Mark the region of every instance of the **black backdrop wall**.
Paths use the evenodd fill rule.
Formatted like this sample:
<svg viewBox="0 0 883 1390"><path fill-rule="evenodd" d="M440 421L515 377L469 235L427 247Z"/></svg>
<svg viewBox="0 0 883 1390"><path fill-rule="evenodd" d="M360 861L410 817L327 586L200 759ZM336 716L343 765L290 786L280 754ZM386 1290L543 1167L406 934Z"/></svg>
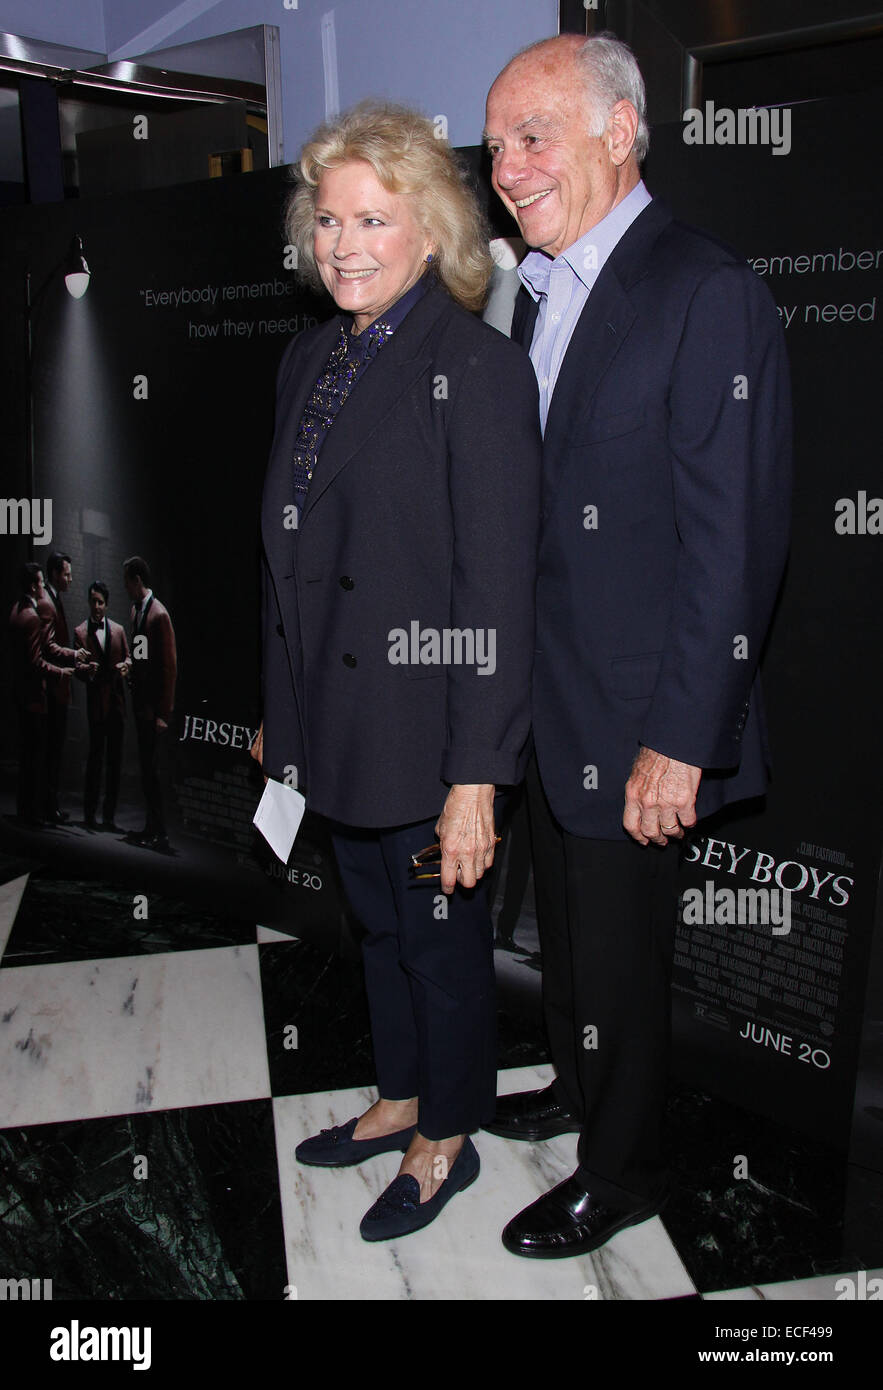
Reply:
<svg viewBox="0 0 883 1390"><path fill-rule="evenodd" d="M883 506L879 459L881 268L879 181L870 176L870 133L880 125L881 93L836 103L808 103L792 110L791 153L774 155L769 146L685 145L679 126L655 130L647 176L650 189L667 197L679 216L704 227L741 250L769 286L784 323L792 370L795 434L795 497L790 561L762 668L775 776L765 804L702 827L687 852L682 885L714 892L766 886L791 889L790 932L716 923L680 927L674 1017L680 1075L836 1143L845 1144L849 1133L880 860L881 827L880 604L883 575ZM883 1125L865 1114L866 1159L881 1164ZM876 1019L883 1017L883 1000L875 996L867 1006ZM845 120L855 139L839 138Z"/></svg>
<svg viewBox="0 0 883 1390"><path fill-rule="evenodd" d="M281 218L286 175L274 171L146 194L6 212L0 221L2 337L10 372L4 409L4 493L26 496L23 277L29 263L39 298L34 315L35 497L53 499L53 543L73 556L75 580L67 608L77 622L84 616L87 582L101 576L112 588L110 615L126 622L121 559L136 551L152 562L155 590L172 614L179 649L179 688L168 763L176 876L206 903L245 903L254 917L329 942L341 939L342 911L320 826L304 829L287 872L260 853L250 822L261 785L246 750L259 722L257 528L260 487L271 434L275 367L288 336L328 310L302 293L284 266ZM707 228L749 256L780 305L792 359L796 430L796 497L791 561L763 666L776 774L768 801L703 827L687 847L683 886L709 892L763 885L791 889L790 932L710 921L680 927L675 986L676 1067L680 1076L844 1146L847 1141L857 1067L881 839L878 611L883 544L873 500L879 493L878 326L881 254L867 144L881 111L877 97L794 109L791 153L776 157L769 147L686 146L679 126L655 130L646 181L684 218ZM73 302L55 270L74 231L83 236L94 279L84 300ZM80 692L72 716L66 771L70 802L80 797L87 736ZM14 724L5 678L0 763L4 809L11 809L15 763ZM128 731L122 821L141 821L133 733ZM0 576L11 604L15 565L26 556L23 537L0 536ZM871 1102L863 1107L866 1161L879 1157L880 1121ZM874 1096L874 1055L883 1027L871 1023L864 1094ZM510 874L507 916L524 889ZM520 923L531 929L529 884ZM883 1000L868 1001L872 1019L883 1019ZM82 855L112 852L82 841Z"/></svg>

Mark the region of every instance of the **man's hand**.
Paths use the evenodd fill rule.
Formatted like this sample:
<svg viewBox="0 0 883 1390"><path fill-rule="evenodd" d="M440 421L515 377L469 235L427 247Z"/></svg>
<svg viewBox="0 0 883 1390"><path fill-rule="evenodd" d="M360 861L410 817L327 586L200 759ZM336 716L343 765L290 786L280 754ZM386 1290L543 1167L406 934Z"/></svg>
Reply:
<svg viewBox="0 0 883 1390"><path fill-rule="evenodd" d="M663 846L671 839L683 838L684 829L696 824L695 802L702 773L701 768L674 760L641 746L626 786L623 825L627 832L642 845L652 843Z"/></svg>
<svg viewBox="0 0 883 1390"><path fill-rule="evenodd" d="M484 873L494 863L495 835L493 804L495 788L493 784L452 785L435 829L442 850L441 871L441 889L446 894L452 893L457 883L466 888L473 888Z"/></svg>
<svg viewBox="0 0 883 1390"><path fill-rule="evenodd" d="M131 670L131 661L127 659L120 662L116 663L116 669L122 678L128 677Z"/></svg>
<svg viewBox="0 0 883 1390"><path fill-rule="evenodd" d="M84 648L75 649L75 662L76 666L87 665L91 662L91 655L88 649Z"/></svg>
<svg viewBox="0 0 883 1390"><path fill-rule="evenodd" d="M157 716L155 720L155 728L158 733L163 733L167 731L168 727L167 721L162 718Z"/></svg>

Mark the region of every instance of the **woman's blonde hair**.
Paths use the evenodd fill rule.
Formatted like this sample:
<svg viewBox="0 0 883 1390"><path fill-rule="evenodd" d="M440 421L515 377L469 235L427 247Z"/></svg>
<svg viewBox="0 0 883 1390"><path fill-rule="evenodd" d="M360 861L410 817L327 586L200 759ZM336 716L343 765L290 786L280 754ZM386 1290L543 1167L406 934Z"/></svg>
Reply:
<svg viewBox="0 0 883 1390"><path fill-rule="evenodd" d="M296 247L298 275L314 287L323 288L313 251L316 192L322 172L358 160L368 163L385 189L413 198L415 219L434 246L430 270L461 305L470 310L480 309L485 301L493 263L488 248L487 228L476 198L447 140L438 138L432 122L415 111L387 102L364 101L334 120L320 126L302 150L295 173L296 183L284 210L287 240Z"/></svg>

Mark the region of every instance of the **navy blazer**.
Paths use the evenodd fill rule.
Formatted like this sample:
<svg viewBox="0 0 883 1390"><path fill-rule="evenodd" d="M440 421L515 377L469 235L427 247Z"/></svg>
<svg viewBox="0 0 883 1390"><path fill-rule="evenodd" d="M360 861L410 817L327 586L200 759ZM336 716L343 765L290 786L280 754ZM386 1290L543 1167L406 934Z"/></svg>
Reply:
<svg viewBox="0 0 883 1390"><path fill-rule="evenodd" d="M439 814L450 783L514 784L523 774L528 739L541 460L537 386L531 363L520 347L458 306L442 288L434 285L415 305L357 383L325 437L298 526L293 527L292 452L304 405L338 337L340 317L299 334L286 349L278 373L276 427L264 488L262 512L263 578L264 772L304 789L308 808L347 824L374 828L414 822ZM433 630L494 630L495 671L480 675L480 664L390 663L394 630L411 632ZM457 640L449 653L470 654Z"/></svg>
<svg viewBox="0 0 883 1390"><path fill-rule="evenodd" d="M624 790L639 744L704 769L696 812L705 815L726 803L763 793L768 779L768 751L756 669L786 559L790 503L790 390L784 339L773 298L745 261L704 233L676 222L665 205L655 199L628 228L597 278L571 338L552 397L544 441L544 492L537 595L537 650L534 679L534 735L542 780L554 815L572 834L621 839ZM522 288L513 315L513 337L529 348L537 315L536 301Z"/></svg>

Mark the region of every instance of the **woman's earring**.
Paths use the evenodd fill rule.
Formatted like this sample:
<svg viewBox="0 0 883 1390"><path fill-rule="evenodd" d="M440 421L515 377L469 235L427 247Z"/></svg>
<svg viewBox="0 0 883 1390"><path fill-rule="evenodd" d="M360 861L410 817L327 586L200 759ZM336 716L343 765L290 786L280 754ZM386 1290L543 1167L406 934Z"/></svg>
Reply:
<svg viewBox="0 0 883 1390"><path fill-rule="evenodd" d="M426 263L429 264L432 262L433 258L433 253L429 253L426 258Z"/></svg>

